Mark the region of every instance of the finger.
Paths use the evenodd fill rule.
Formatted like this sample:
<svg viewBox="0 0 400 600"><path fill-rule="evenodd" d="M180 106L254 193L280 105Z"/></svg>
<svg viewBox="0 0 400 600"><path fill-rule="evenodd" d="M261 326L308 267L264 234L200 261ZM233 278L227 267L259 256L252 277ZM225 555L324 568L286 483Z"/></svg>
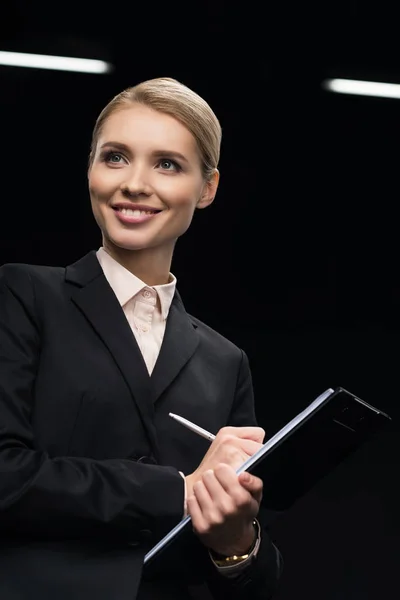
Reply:
<svg viewBox="0 0 400 600"><path fill-rule="evenodd" d="M196 522L196 530L198 533L205 534L209 533L213 527L222 525L227 517L235 514L236 508L234 502L226 493L222 487L215 479L214 473L210 469L202 481L196 483L193 490L201 515ZM206 479L211 491L208 490L204 479Z"/></svg>
<svg viewBox="0 0 400 600"><path fill-rule="evenodd" d="M251 440L238 438L234 438L233 444L238 448L243 451L249 456L253 456L262 446L262 444L258 442Z"/></svg>
<svg viewBox="0 0 400 600"><path fill-rule="evenodd" d="M261 479L247 472L242 472L238 477L238 482L254 497L260 501L262 497L263 491L263 483Z"/></svg>
<svg viewBox="0 0 400 600"><path fill-rule="evenodd" d="M256 442L262 443L264 439L265 435L265 430L260 427L239 427L227 426L219 430L218 434L223 434L225 433L233 435L238 438L252 440Z"/></svg>
<svg viewBox="0 0 400 600"><path fill-rule="evenodd" d="M245 452L248 456L252 456L256 452L262 447L262 444L253 440L238 437L228 432L226 432L212 442L216 447L223 446L235 448Z"/></svg>
<svg viewBox="0 0 400 600"><path fill-rule="evenodd" d="M229 466L221 463L214 471L214 475L216 479L228 495L236 508L243 508L247 506L248 508L257 510L259 502L257 497L254 495L240 483L239 479L235 472Z"/></svg>
<svg viewBox="0 0 400 600"><path fill-rule="evenodd" d="M213 509L225 515L227 515L235 512L236 505L234 498L234 494L231 493L233 488L236 486L237 490L236 491L249 496L248 492L244 490L242 486L238 483L236 473L226 465L222 465L232 472L231 486L227 485L223 486L219 480L218 480L214 471L208 471L203 475L202 480L212 504L207 506L207 509ZM206 506L203 507L206 511Z"/></svg>
<svg viewBox="0 0 400 600"><path fill-rule="evenodd" d="M237 438L230 434L224 434L226 435L215 440L214 439L213 445L210 447L203 460L201 469L203 473L208 469L213 468L219 463L225 463L236 469L242 465L248 458L258 451L261 446L260 444L253 441Z"/></svg>
<svg viewBox="0 0 400 600"><path fill-rule="evenodd" d="M188 514L190 515L193 529L197 532L204 531L206 527L206 523L204 518L199 504L195 496L193 494L187 498L187 506Z"/></svg>
<svg viewBox="0 0 400 600"><path fill-rule="evenodd" d="M222 487L230 496L241 497L241 499L249 497L250 491L244 486L239 482L239 477L234 470L228 465L221 463L216 467L214 471L214 475L217 480ZM242 493L245 489L245 494Z"/></svg>
<svg viewBox="0 0 400 600"><path fill-rule="evenodd" d="M241 486L238 481L238 476L233 468L229 465L224 463L220 463L214 470L214 474L218 481L223 487L227 492L235 486Z"/></svg>
<svg viewBox="0 0 400 600"><path fill-rule="evenodd" d="M212 470L208 470L203 476L201 480L195 483L193 487L193 493L197 501L204 518L209 519L215 508L215 497L214 495L214 499L210 494L210 492L203 479L208 479L208 481L215 478L214 474ZM213 486L214 492L215 493L215 486Z"/></svg>

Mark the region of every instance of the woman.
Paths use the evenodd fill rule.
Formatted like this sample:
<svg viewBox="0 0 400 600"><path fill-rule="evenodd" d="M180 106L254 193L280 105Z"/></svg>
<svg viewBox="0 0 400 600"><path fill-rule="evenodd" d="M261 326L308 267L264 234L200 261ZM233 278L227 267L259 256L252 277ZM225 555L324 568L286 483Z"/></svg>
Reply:
<svg viewBox="0 0 400 600"><path fill-rule="evenodd" d="M255 420L251 377L247 358L242 350L186 312L170 270L176 240L189 228L195 209L209 207L217 192L221 127L209 105L193 91L170 77L145 81L117 95L102 111L95 124L89 162L88 183L93 213L102 235L102 246L66 268L12 264L0 268L0 590L1 600L86 600L88 596L103 600L127 600L149 598L268 598L274 593L281 570L281 556L260 525L259 512L263 482L247 473L237 476L234 470L260 447L264 433ZM189 512L192 528L143 569L143 558L150 548ZM172 411L218 434L211 444L169 418Z"/></svg>

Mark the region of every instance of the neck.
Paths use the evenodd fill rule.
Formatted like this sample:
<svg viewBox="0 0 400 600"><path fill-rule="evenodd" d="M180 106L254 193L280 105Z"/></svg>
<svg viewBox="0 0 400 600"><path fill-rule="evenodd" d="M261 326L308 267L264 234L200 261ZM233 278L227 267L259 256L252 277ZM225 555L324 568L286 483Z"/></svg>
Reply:
<svg viewBox="0 0 400 600"><path fill-rule="evenodd" d="M160 285L168 283L171 266L173 249L159 248L148 248L141 250L130 250L119 247L103 239L103 248L120 264L149 286Z"/></svg>

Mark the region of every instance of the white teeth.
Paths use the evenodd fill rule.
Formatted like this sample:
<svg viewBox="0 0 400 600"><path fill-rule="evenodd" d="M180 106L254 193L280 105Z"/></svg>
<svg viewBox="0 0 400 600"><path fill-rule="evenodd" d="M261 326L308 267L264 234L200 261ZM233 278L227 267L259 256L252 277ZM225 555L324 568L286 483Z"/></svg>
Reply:
<svg viewBox="0 0 400 600"><path fill-rule="evenodd" d="M135 209L135 210L124 208L120 208L122 209L119 209L122 214L129 216L136 217L136 218L145 215L149 215L154 214L154 211L147 211L139 210Z"/></svg>

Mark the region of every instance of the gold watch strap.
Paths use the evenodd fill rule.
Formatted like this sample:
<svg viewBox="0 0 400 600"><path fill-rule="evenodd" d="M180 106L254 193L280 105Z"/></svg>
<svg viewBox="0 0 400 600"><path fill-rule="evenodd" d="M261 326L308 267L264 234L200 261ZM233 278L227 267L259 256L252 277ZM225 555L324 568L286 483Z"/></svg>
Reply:
<svg viewBox="0 0 400 600"><path fill-rule="evenodd" d="M210 551L210 553L216 565L220 567L227 567L235 565L240 563L249 558L255 547L257 543L260 533L260 527L258 521L254 520L253 523L256 533L254 541L251 547L248 552L242 555L222 556Z"/></svg>

